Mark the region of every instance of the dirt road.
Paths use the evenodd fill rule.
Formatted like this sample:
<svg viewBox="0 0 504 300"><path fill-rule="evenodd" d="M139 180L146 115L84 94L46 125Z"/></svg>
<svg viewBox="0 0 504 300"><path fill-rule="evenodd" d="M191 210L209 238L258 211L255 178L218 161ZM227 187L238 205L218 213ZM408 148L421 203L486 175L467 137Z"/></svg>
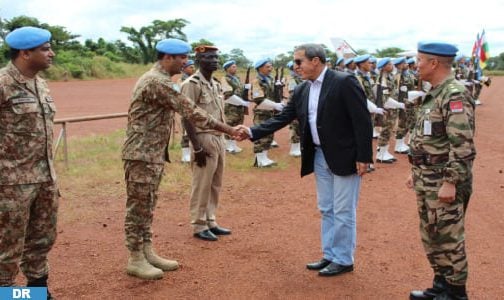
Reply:
<svg viewBox="0 0 504 300"><path fill-rule="evenodd" d="M321 257L319 230L319 215L316 205L313 175L299 179L299 161L288 156L288 132L284 129L276 136L281 148L270 151L273 158L287 163L285 169L258 170L251 167L246 181L239 180L242 173L227 168L218 216L222 225L233 229L233 234L214 243L205 242L192 238L188 220L188 200L162 189L154 221L155 243L161 254L179 260L182 266L179 270L169 273L161 280L148 282L127 276L124 270L128 255L123 243L124 192L105 198L96 197L91 191L85 202L98 208L95 217L77 224L60 222L58 240L50 256L51 268L51 288L57 299L354 299L407 299L410 289L430 286L432 274L420 242L414 193L403 186L409 167L405 156L400 156L398 163L391 165L377 165L377 171L364 177L358 211L358 242L354 272L333 278L323 278L305 268L305 264ZM484 88L481 98L484 104L477 108L477 123L476 144L478 153L474 168L474 191L466 220L467 247L470 269L468 289L471 299L504 299L504 268L502 256L504 252L504 121L504 77L493 79L492 87ZM57 118L127 111L129 99L135 80L104 80L80 82L52 82L50 86L58 107ZM125 126L125 119L83 123L69 127L69 137L105 133ZM243 142L246 153L239 154L252 163L250 144ZM60 215L70 213L63 197Z"/></svg>

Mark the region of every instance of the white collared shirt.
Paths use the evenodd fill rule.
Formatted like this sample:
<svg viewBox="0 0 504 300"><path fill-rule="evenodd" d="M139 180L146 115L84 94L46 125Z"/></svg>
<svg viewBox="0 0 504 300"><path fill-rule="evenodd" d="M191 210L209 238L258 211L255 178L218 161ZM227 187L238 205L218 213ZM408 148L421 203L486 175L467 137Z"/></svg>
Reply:
<svg viewBox="0 0 504 300"><path fill-rule="evenodd" d="M320 140L318 135L317 126L317 115L319 99L322 85L325 74L327 70L327 67L324 67L323 71L322 71L317 79L313 81L309 81L310 85L309 95L308 112L308 120L310 128L311 133L313 138L313 143L316 145L320 145Z"/></svg>

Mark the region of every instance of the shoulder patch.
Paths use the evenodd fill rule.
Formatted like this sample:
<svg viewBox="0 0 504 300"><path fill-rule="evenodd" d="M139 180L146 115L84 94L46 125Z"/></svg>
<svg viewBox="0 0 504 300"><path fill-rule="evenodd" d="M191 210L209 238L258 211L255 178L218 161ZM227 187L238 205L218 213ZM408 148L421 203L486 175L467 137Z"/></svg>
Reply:
<svg viewBox="0 0 504 300"><path fill-rule="evenodd" d="M455 101L450 101L449 103L450 111L453 113L459 113L463 112L463 104L462 100L457 100Z"/></svg>

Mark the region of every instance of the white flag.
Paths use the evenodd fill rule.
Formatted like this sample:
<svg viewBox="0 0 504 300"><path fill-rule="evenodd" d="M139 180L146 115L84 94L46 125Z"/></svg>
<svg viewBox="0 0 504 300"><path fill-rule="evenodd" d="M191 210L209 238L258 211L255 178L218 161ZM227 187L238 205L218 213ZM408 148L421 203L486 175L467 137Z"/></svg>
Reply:
<svg viewBox="0 0 504 300"><path fill-rule="evenodd" d="M349 54L353 54L356 55L350 46L344 39L340 38L330 38L330 40L333 45L335 49L335 52L339 58L345 57L349 57L348 53Z"/></svg>

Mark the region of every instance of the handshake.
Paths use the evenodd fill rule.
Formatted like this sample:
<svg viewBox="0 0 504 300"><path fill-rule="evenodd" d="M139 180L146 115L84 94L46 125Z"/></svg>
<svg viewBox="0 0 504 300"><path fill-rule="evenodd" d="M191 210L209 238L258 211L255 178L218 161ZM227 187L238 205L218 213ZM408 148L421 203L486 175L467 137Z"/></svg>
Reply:
<svg viewBox="0 0 504 300"><path fill-rule="evenodd" d="M234 140L241 141L252 138L250 128L247 127L243 125L238 125L234 127L232 127L232 132L230 135Z"/></svg>

